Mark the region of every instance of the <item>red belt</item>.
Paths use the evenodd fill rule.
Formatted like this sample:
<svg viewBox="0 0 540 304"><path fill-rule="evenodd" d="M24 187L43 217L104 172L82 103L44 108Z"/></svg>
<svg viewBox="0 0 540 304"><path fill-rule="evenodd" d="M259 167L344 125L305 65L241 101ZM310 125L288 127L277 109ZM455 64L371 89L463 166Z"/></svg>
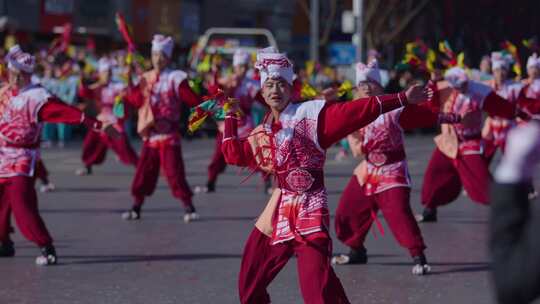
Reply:
<svg viewBox="0 0 540 304"><path fill-rule="evenodd" d="M180 125L178 122L174 122L167 120L163 119L159 119L155 121L152 129L153 133L158 134L164 134L179 133L180 131Z"/></svg>
<svg viewBox="0 0 540 304"><path fill-rule="evenodd" d="M294 192L302 193L305 192L311 192L319 190L324 188L324 172L320 169L297 168L285 172L277 173L277 177L280 188Z"/></svg>
<svg viewBox="0 0 540 304"><path fill-rule="evenodd" d="M27 149L37 149L40 147L40 143L26 144L18 144L5 141L4 143L6 147L16 148Z"/></svg>
<svg viewBox="0 0 540 304"><path fill-rule="evenodd" d="M403 150L393 150L395 151L375 152L368 153L366 158L368 162L375 166L379 167L381 166L399 162L404 160L406 157L405 151Z"/></svg>
<svg viewBox="0 0 540 304"><path fill-rule="evenodd" d="M459 140L460 139L463 141L472 140L481 139L481 133L474 133L472 134L463 134L459 136Z"/></svg>

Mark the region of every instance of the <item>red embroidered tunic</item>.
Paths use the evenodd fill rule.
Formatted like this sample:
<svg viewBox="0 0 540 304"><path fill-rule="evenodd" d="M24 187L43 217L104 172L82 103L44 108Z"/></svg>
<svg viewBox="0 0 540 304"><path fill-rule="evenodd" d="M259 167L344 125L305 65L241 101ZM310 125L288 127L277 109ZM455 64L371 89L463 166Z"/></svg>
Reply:
<svg viewBox="0 0 540 304"><path fill-rule="evenodd" d="M290 103L280 115L278 122L264 121L262 128L264 135L269 137L272 171L278 178L281 195L274 220L272 240L273 244L284 242L295 238L300 239L309 234L328 231L329 221L329 212L327 204L327 193L324 184L323 168L326 155L325 150L343 137L375 120L379 115L400 107L406 102L404 93L362 99L345 103L326 103L321 100L317 100L294 104ZM253 168L262 167L253 151L248 139L239 139L237 133L236 118L228 117L225 122L225 133L222 148L227 163L240 166L247 166Z"/></svg>
<svg viewBox="0 0 540 304"><path fill-rule="evenodd" d="M156 77L154 71L147 72L141 79L139 84L130 88L129 93L128 102L139 109L145 102L149 102L154 119L154 123L150 130L148 140L151 142L164 141L179 142L180 138L180 132L181 106L183 102L190 107L194 107L200 103L201 99L193 92L189 86L186 73L180 70L165 69Z"/></svg>
<svg viewBox="0 0 540 304"><path fill-rule="evenodd" d="M506 137L508 132L515 124L515 120L506 119L498 117L493 117L486 121L488 125L489 132L483 137L487 140L493 141L494 145L498 147L503 147L506 141ZM524 84L508 80L501 85L502 86L497 86L493 80L488 83L494 90L496 94L503 98L509 103L516 104Z"/></svg>
<svg viewBox="0 0 540 304"><path fill-rule="evenodd" d="M359 149L366 159L354 170L363 188L366 195L371 195L379 193L395 187L410 187L410 180L404 146L403 133L404 129L412 129L432 126L439 122L439 113L433 112L430 104L425 103L422 105L409 105L404 108L397 109L379 116L376 120L353 134L349 135L349 139L352 149L356 149L354 142L358 141Z"/></svg>
<svg viewBox="0 0 540 304"><path fill-rule="evenodd" d="M39 152L39 141L42 122L77 124L78 123L86 123L91 125L95 122L92 119L84 120L84 114L79 110L62 102L57 98L49 94L45 89L38 85L31 85L15 93L9 98L0 98L0 107L2 111L0 114L0 179L16 176L33 176L35 163Z"/></svg>
<svg viewBox="0 0 540 304"><path fill-rule="evenodd" d="M473 154L483 154L481 135L482 121L482 111L486 112L491 116L495 116L508 119L513 119L517 112L516 105L508 102L503 98L498 95L487 85L473 81L469 81L467 92L461 93L456 90L452 90L450 100L442 106L443 112L457 114L463 117L467 114L474 116L473 122L466 125L462 123L454 124L453 127L456 132L459 142L458 153L462 155Z"/></svg>
<svg viewBox="0 0 540 304"><path fill-rule="evenodd" d="M118 82L109 82L108 84L99 86L95 88L85 87L87 86L81 86L79 90L79 95L82 97L96 100L99 110L98 120L106 124L114 124L118 131L124 131L123 119L119 119L114 113L113 110L117 97L127 94L127 87L125 84Z"/></svg>

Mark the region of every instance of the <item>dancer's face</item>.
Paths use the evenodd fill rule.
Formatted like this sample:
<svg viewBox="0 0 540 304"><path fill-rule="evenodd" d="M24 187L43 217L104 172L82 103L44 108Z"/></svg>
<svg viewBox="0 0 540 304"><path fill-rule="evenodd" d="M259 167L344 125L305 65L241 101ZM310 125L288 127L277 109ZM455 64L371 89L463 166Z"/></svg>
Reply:
<svg viewBox="0 0 540 304"><path fill-rule="evenodd" d="M108 83L110 79L110 74L111 74L110 70L105 70L107 71L103 71L99 72L99 79L104 83Z"/></svg>
<svg viewBox="0 0 540 304"><path fill-rule="evenodd" d="M369 81L363 81L358 84L356 92L357 98L365 98L373 96L382 95L384 92L383 88L377 83L372 81L367 80Z"/></svg>
<svg viewBox="0 0 540 304"><path fill-rule="evenodd" d="M505 81L507 79L508 71L504 68L498 68L493 70L493 75L496 81L501 82Z"/></svg>
<svg viewBox="0 0 540 304"><path fill-rule="evenodd" d="M153 68L159 70L163 70L168 65L170 60L163 52L159 51L153 51L151 57Z"/></svg>
<svg viewBox="0 0 540 304"><path fill-rule="evenodd" d="M527 72L530 79L535 79L540 78L540 69L536 66L531 66L527 68Z"/></svg>
<svg viewBox="0 0 540 304"><path fill-rule="evenodd" d="M248 69L247 65L238 65L234 66L234 72L236 76L242 77L246 74Z"/></svg>
<svg viewBox="0 0 540 304"><path fill-rule="evenodd" d="M268 78L264 83L262 89L262 95L265 101L269 107L276 111L281 112L287 106L290 101L291 93L292 89L290 84L282 78Z"/></svg>

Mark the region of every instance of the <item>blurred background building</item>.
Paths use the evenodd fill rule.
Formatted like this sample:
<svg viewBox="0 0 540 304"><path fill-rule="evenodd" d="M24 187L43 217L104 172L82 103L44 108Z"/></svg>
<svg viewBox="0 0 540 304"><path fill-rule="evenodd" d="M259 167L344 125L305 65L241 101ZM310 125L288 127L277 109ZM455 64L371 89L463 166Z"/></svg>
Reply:
<svg viewBox="0 0 540 304"><path fill-rule="evenodd" d="M304 62L309 57L310 27L310 0L90 0L0 0L0 16L7 17L7 24L2 35L13 34L21 44L48 43L53 35L54 29L68 22L72 23L75 30L74 43L83 44L89 35L95 40L97 48L121 47L122 42L114 21L115 11L121 11L133 28L137 42L146 50L152 34L157 32L174 35L180 50L187 50L205 30L211 27L260 27L270 29L276 38L280 47L299 62ZM540 27L540 21L536 16L540 9L540 0L519 0L515 1L491 0L364 0L364 44L366 49L378 49L386 62L394 62L400 57L405 42L420 38L429 43L447 39L456 50L465 51L468 59L476 62L480 56L498 47L499 42L509 40L519 44L522 39L536 36ZM320 47L321 61L328 62L335 60L332 49L338 47L346 47L351 45L351 34L342 33L341 20L343 12L352 9L352 0L319 0L320 6Z"/></svg>

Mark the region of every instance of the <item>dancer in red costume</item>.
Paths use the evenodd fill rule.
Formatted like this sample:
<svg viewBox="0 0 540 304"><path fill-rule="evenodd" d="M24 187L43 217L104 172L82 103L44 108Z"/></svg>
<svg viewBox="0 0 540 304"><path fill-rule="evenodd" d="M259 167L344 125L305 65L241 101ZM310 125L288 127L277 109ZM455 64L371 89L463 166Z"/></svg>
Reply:
<svg viewBox="0 0 540 304"><path fill-rule="evenodd" d="M494 52L491 56L492 70L494 78L486 83L492 88L495 93L509 102L515 104L524 85L520 82L513 81L509 77L509 73L512 61L511 56L503 54L500 52ZM498 149L504 154L507 133L517 122L513 119L508 119L497 117L488 117L485 122L482 132L482 136L484 143L484 155L489 165Z"/></svg>
<svg viewBox="0 0 540 304"><path fill-rule="evenodd" d="M37 265L48 265L57 263L57 258L52 239L39 213L36 192L34 186L34 178L39 152L39 145L40 133L43 122L77 124L81 123L92 129L98 129L102 124L94 119L86 118L80 110L65 104L42 87L31 83L31 77L35 64L35 58L29 54L23 53L17 44L10 49L6 59L8 63L9 83L10 88L1 90L11 90L12 97L0 99L0 229L0 256L9 257L15 254L13 243L9 235L11 229L10 224L10 214L14 215L17 225L24 237L36 244L41 249L41 254L36 260Z"/></svg>
<svg viewBox="0 0 540 304"><path fill-rule="evenodd" d="M185 213L183 221L188 222L199 218L192 201L193 194L187 182L181 147L180 121L181 107L183 103L190 107L198 105L202 100L190 89L186 72L169 68L174 44L172 38L159 35L155 35L152 42L152 59L153 69L141 75L138 85L131 85L131 77L127 77L130 84L127 101L139 109L138 131L143 139L143 145L131 190L134 201L131 209L121 215L124 220L140 220L142 206L146 196L152 195L155 190L161 168L169 184L173 195L183 203Z"/></svg>
<svg viewBox="0 0 540 304"><path fill-rule="evenodd" d="M305 303L349 303L342 286L330 264L332 248L329 232L329 215L323 169L326 149L342 138L375 120L379 115L427 98L423 88L416 86L403 93L366 98L344 103L337 103L315 100L298 103L291 103L293 77L292 64L285 55L262 50L258 55L256 67L261 73L262 96L272 111L259 126L255 128L247 139L239 139L237 131L237 117L232 113L225 119L225 131L222 149L227 163L271 172L276 176L279 184L249 237L245 247L240 271L239 288L241 303L270 303L266 288L285 265L292 255L296 255L301 290Z"/></svg>
<svg viewBox="0 0 540 304"><path fill-rule="evenodd" d="M370 124L349 136L350 145L354 155L364 155L365 159L356 169L341 197L335 216L336 236L350 248L350 253L333 257L333 264L366 264L368 258L364 243L369 230L376 218L376 213L380 209L396 239L402 247L407 248L414 262L413 274L422 275L430 271L424 252L425 246L421 233L410 206L410 190L411 184L404 147L403 129L430 127L440 122L455 123L460 119L457 115L449 114L443 115L433 111L433 106L428 102L418 105L412 105L385 113ZM366 98L383 94L380 73L375 60L367 66L362 63L357 64L356 70L357 98Z"/></svg>
<svg viewBox="0 0 540 304"><path fill-rule="evenodd" d="M80 85L79 95L86 99L95 100L99 111L98 119L104 124L114 126L120 135L116 138L111 138L103 132L96 132L92 131L88 132L83 142L82 155L82 160L85 166L75 172L78 175L88 175L92 174L92 169L94 165L101 164L105 159L107 151L110 147L116 153L118 157L125 165L137 166L138 157L129 142L128 136L124 127L124 122L125 116L119 118L114 111L115 103L124 99L127 91L127 86L120 82L114 83L111 79L112 62L107 58L101 58L98 63L99 81L89 86Z"/></svg>
<svg viewBox="0 0 540 304"><path fill-rule="evenodd" d="M435 138L436 147L433 153L424 177L421 198L425 208L422 214L417 216L417 221L428 222L437 221L437 207L451 203L458 197L463 186L469 196L473 201L484 205L488 205L488 186L491 179L487 164L483 157L481 132L482 126L482 112L487 112L488 115L509 119L515 119L517 114L523 118L528 119L528 115L518 110L516 105L521 102L511 103L495 93L489 86L468 79L467 75L462 68L453 67L444 74L449 86L435 93L440 103L442 112L456 114L470 118L455 125L441 124L442 133Z"/></svg>
<svg viewBox="0 0 540 304"><path fill-rule="evenodd" d="M253 72L250 68L250 62L251 54L245 51L240 49L233 54L233 66L234 70L233 74L221 81L221 86L227 96L233 97L239 100L241 111L245 114L239 122L239 137L246 138L253 128L253 121L251 116L252 106L257 102L256 97L260 90L259 82L253 78ZM208 179L205 187L195 187L195 192L215 192L218 176L226 170L226 163L221 148L223 137L224 125L224 121L217 121L218 131L215 141L215 146L211 161L208 167ZM269 189L271 185L269 178L265 177L265 192Z"/></svg>

